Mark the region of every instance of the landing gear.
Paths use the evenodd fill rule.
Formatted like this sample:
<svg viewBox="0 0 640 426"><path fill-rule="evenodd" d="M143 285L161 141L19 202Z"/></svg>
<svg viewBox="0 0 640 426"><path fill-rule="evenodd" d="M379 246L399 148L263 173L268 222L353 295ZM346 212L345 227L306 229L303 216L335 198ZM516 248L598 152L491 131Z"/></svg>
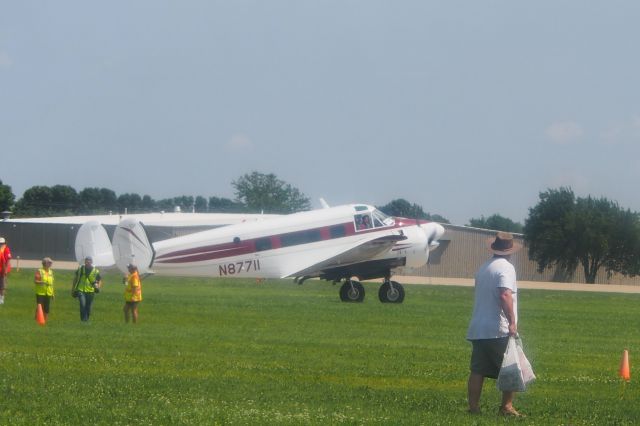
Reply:
<svg viewBox="0 0 640 426"><path fill-rule="evenodd" d="M403 302L405 295L405 291L402 285L395 281L391 281L390 277L390 273L386 272L383 283L380 287L378 294L380 302L385 303L392 303L399 304ZM339 293L341 301L345 302L358 303L363 302L365 295L365 290L363 285L357 280L348 278L343 278L344 280L343 284L341 285ZM338 283L339 281L335 279L334 284Z"/></svg>
<svg viewBox="0 0 640 426"><path fill-rule="evenodd" d="M344 302L353 302L355 303L364 301L365 293L364 286L360 282L353 280L347 279L343 284L340 289L340 299Z"/></svg>
<svg viewBox="0 0 640 426"><path fill-rule="evenodd" d="M403 286L398 282L385 279L384 283L381 286L378 293L380 302L385 303L402 303L404 299L405 294Z"/></svg>

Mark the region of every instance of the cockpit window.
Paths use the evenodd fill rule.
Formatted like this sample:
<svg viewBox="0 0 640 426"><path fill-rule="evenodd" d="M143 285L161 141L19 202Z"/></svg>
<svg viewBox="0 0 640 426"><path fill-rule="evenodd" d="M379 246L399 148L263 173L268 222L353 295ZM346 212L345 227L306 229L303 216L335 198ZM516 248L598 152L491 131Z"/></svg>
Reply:
<svg viewBox="0 0 640 426"><path fill-rule="evenodd" d="M364 214L356 214L354 217L356 228L356 230L363 230L368 229L373 227L370 214L366 213L362 213Z"/></svg>
<svg viewBox="0 0 640 426"><path fill-rule="evenodd" d="M372 212L373 218L374 227L392 226L395 222L393 218L388 216L382 212L376 209Z"/></svg>
<svg viewBox="0 0 640 426"><path fill-rule="evenodd" d="M383 227L392 226L396 223L393 218L388 216L375 208L371 213L367 212L359 213L354 215L355 229L358 231L373 228L378 228Z"/></svg>

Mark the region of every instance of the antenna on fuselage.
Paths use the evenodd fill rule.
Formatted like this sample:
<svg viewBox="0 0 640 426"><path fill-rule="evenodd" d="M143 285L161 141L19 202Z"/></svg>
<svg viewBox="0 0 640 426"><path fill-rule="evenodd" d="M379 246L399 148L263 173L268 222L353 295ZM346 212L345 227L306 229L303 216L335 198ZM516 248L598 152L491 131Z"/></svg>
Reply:
<svg viewBox="0 0 640 426"><path fill-rule="evenodd" d="M323 199L325 198L320 197L319 199L321 206L325 209L326 209L330 208L329 204Z"/></svg>

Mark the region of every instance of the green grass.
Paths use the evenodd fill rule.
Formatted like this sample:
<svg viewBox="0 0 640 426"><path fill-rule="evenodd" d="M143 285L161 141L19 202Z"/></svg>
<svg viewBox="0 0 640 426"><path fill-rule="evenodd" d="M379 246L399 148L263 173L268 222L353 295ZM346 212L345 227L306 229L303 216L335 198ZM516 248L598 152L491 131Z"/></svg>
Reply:
<svg viewBox="0 0 640 426"><path fill-rule="evenodd" d="M405 286L407 295L404 305L381 304L377 300L377 285L366 284L367 298L363 304L346 304L339 301L336 287L315 280L298 287L291 281L220 280L152 278L145 280L139 325L123 324L123 286L115 273L107 274L105 288L96 298L90 324L80 323L77 301L69 296L71 273L57 272L57 294L47 326L39 327L34 320L33 271L25 270L11 274L5 305L0 306L0 424L246 424L488 424L503 423L569 425L628 425L640 423L640 396L634 380L633 360L639 349L640 297L634 295L523 290L520 297L521 335L539 380L526 393L518 394L515 406L529 416L525 419L497 419L495 413L500 399L493 380L486 382L482 400L484 414L473 418L466 414L466 387L470 345L464 338L472 304L472 288L433 286ZM630 349L632 380L621 399L621 383L616 372L624 348Z"/></svg>

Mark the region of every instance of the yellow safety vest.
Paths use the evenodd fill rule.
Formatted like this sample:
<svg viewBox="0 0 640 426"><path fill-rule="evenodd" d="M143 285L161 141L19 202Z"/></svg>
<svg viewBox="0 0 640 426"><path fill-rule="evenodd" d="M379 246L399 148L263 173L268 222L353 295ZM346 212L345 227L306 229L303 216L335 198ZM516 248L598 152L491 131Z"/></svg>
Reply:
<svg viewBox="0 0 640 426"><path fill-rule="evenodd" d="M54 296L54 287L53 289L54 277L53 270L49 269L48 271L41 267L36 273L35 285L35 289L36 295L43 296Z"/></svg>
<svg viewBox="0 0 640 426"><path fill-rule="evenodd" d="M125 301L130 302L138 302L142 300L141 283L138 272L134 272L129 274L127 278L127 282L124 295Z"/></svg>
<svg viewBox="0 0 640 426"><path fill-rule="evenodd" d="M74 289L87 293L94 293L95 291L93 284L96 280L99 271L95 266L87 276L86 273L85 267L83 264L76 272L76 278L77 282L74 286Z"/></svg>

